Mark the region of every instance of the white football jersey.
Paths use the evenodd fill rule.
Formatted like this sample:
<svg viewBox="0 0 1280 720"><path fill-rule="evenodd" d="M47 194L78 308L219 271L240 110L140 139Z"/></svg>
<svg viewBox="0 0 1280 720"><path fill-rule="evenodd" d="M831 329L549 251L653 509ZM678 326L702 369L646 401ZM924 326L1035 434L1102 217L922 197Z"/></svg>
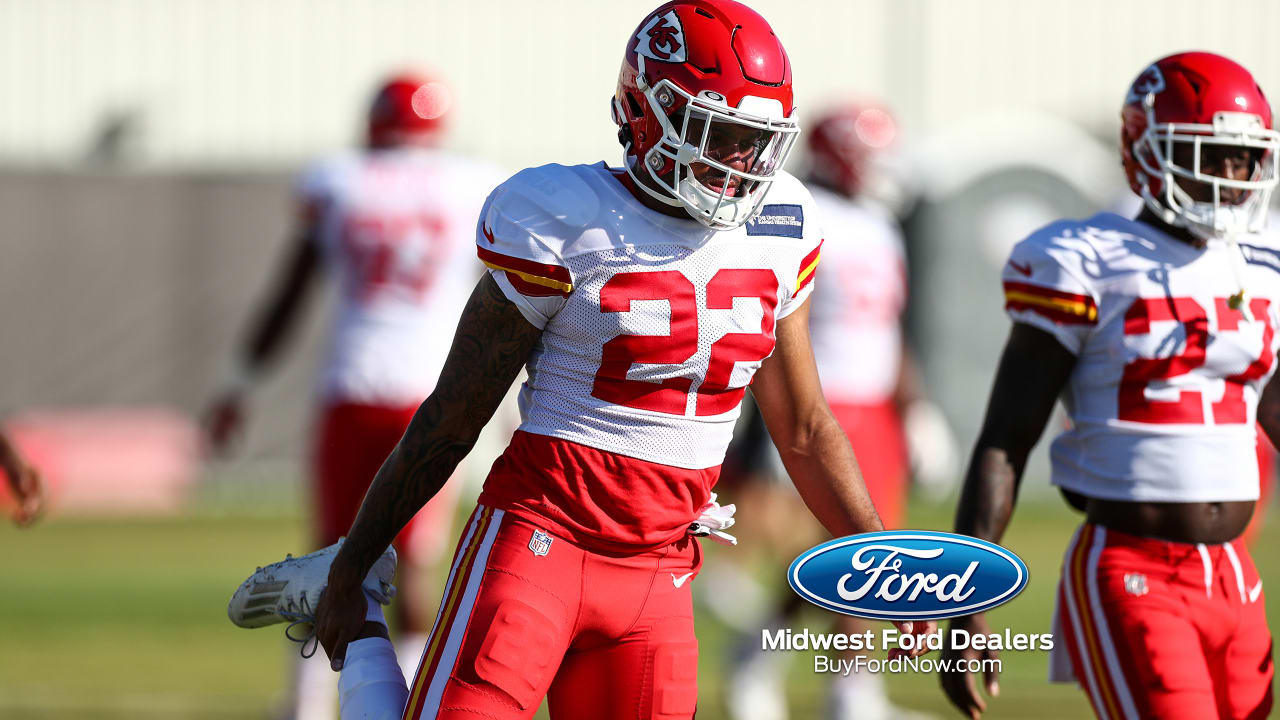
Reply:
<svg viewBox="0 0 1280 720"><path fill-rule="evenodd" d="M1053 484L1093 497L1123 500L1180 502L1249 500L1259 498L1254 426L1259 392L1273 373L1280 340L1275 333L1280 303L1280 252L1247 238L1241 240L1240 258L1225 242L1212 241L1202 250L1171 238L1148 225L1103 212L1085 221L1060 221L1038 231L1015 247L1003 271L1006 308L1013 319L1050 332L1079 359L1062 396L1072 427L1055 439L1050 450ZM1239 260L1252 321L1228 301L1239 288L1231 263Z"/></svg>
<svg viewBox="0 0 1280 720"><path fill-rule="evenodd" d="M901 315L906 306L907 290L904 242L894 220L886 209L867 202L854 201L821 188L811 188L822 215L825 240L810 312L811 337L824 393L831 403L876 404L890 400L895 390L900 369L902 346Z"/></svg>
<svg viewBox="0 0 1280 720"><path fill-rule="evenodd" d="M302 201L319 213L319 243L327 266L334 271L340 286L337 314L320 380L322 392L327 398L378 405L411 405L430 394L448 351L450 337L478 275L471 256L474 222L486 195L503 179L499 173L483 164L435 150L402 148L343 155L317 163L301 176L297 190Z"/></svg>
<svg viewBox="0 0 1280 720"><path fill-rule="evenodd" d="M686 469L712 468L722 463L746 386L775 345L774 323L799 308L810 292L821 239L813 200L800 182L782 172L775 181L758 216L734 231L713 231L690 219L666 216L643 206L624 184L625 176L601 163L593 166L550 165L524 170L492 193L477 228L478 253L504 292L543 333L528 363L528 380L520 390L521 430L639 459Z"/></svg>

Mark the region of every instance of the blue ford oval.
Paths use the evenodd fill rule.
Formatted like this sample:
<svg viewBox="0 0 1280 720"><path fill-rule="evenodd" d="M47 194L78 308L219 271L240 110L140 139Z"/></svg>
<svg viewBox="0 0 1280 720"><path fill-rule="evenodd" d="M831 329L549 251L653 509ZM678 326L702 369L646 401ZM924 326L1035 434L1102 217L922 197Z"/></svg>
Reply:
<svg viewBox="0 0 1280 720"><path fill-rule="evenodd" d="M971 614L996 607L1015 597L1027 585L1028 568L1015 554L995 544L968 536L932 531L902 530L860 534L828 541L800 554L790 566L787 579L794 591L809 602L832 611L865 618L893 620L933 620Z"/></svg>

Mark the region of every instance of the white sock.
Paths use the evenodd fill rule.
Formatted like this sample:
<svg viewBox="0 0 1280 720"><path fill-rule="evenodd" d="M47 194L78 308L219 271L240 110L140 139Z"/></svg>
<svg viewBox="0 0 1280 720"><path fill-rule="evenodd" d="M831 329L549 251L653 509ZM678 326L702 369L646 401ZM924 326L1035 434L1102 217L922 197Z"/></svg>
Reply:
<svg viewBox="0 0 1280 720"><path fill-rule="evenodd" d="M348 644L338 685L340 714L343 720L397 720L401 717L408 698L408 689L396 659L394 648L388 639L380 637L359 639Z"/></svg>

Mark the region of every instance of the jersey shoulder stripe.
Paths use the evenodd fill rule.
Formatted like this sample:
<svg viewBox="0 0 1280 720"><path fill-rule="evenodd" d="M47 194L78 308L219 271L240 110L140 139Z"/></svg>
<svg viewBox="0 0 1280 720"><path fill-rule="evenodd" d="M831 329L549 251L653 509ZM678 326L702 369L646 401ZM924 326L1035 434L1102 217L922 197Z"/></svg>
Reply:
<svg viewBox="0 0 1280 720"><path fill-rule="evenodd" d="M1037 285L1006 280L1003 284L1007 311L1030 310L1060 324L1096 324L1098 315L1097 303L1091 296L1061 291Z"/></svg>
<svg viewBox="0 0 1280 720"><path fill-rule="evenodd" d="M577 174L577 168L555 165L522 170L496 188L487 200L478 223L476 233L477 254L486 267L505 278L515 292L530 298L568 297L576 286L566 258L566 245L581 234L583 228L594 216L598 204L592 191Z"/></svg>
<svg viewBox="0 0 1280 720"><path fill-rule="evenodd" d="M820 261L821 254L821 250L824 240L819 240L818 245L800 261L800 269L797 278L796 289L792 296L793 298L797 295L808 285L812 282L817 267Z"/></svg>
<svg viewBox="0 0 1280 720"><path fill-rule="evenodd" d="M568 297L573 289L572 276L567 268L562 266L540 263L500 253L478 246L477 253L482 263L491 269L505 272L507 280L522 294L535 297L556 296Z"/></svg>

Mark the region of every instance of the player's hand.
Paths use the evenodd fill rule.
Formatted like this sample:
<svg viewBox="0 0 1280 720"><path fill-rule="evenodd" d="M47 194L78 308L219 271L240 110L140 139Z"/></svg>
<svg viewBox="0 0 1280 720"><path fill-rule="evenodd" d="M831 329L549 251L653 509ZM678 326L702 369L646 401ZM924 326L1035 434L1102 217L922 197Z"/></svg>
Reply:
<svg viewBox="0 0 1280 720"><path fill-rule="evenodd" d="M927 621L893 621L892 623L902 635L916 635L916 641L911 651L898 648L893 648L888 651L888 659L893 659L899 657L914 657L922 655L929 651L925 642L926 636L937 632L937 623L932 620Z"/></svg>
<svg viewBox="0 0 1280 720"><path fill-rule="evenodd" d="M38 469L31 465L20 462L18 467L10 470L9 475L10 484L17 503L13 518L15 523L20 527L28 526L36 520L43 511L45 502L45 491L42 477Z"/></svg>
<svg viewBox="0 0 1280 720"><path fill-rule="evenodd" d="M956 663L971 661L999 660L999 651L989 649L977 650L970 647L962 650L953 650L948 642L943 648L943 662L949 661L953 668L940 674L940 683L950 702L969 718L977 720L986 709L986 703L977 690L974 675L964 670L955 667ZM950 630L963 629L972 634L989 633L989 627L982 613L953 619L950 624ZM993 664L991 670L984 670L983 677L986 694L992 698L999 695L998 672Z"/></svg>
<svg viewBox="0 0 1280 720"><path fill-rule="evenodd" d="M233 390L225 392L212 403L205 414L203 426L206 440L210 453L215 456L225 455L234 441L240 436L244 420L244 401L241 393Z"/></svg>
<svg viewBox="0 0 1280 720"><path fill-rule="evenodd" d="M315 630L318 639L330 659L332 670L337 671L342 669L347 645L358 638L365 624L368 611L368 600L362 587L362 579L352 571L347 571L339 553L330 569L328 584L320 599L317 609Z"/></svg>

